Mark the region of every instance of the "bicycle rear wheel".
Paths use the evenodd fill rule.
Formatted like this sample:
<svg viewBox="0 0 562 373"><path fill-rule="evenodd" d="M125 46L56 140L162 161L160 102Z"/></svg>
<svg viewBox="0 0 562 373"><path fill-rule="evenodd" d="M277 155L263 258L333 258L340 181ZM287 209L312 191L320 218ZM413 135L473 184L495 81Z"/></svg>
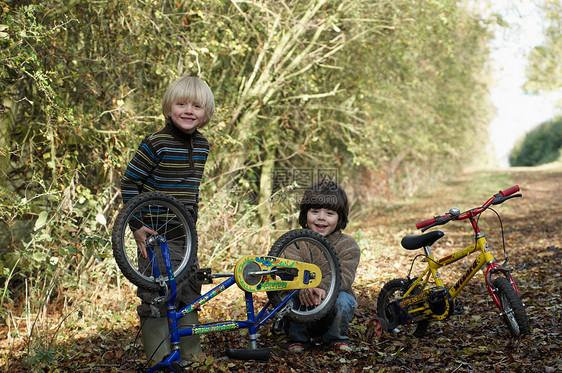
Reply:
<svg viewBox="0 0 562 373"><path fill-rule="evenodd" d="M378 317L384 319L387 331L401 331L407 334L420 338L426 334L429 321L424 320L417 323L409 324L400 324L398 317L394 312L390 312L388 305L395 301L400 300L409 288L411 283L408 279L393 279L384 285L379 294L377 302L377 313ZM416 294L420 292L419 286L413 290L412 295Z"/></svg>
<svg viewBox="0 0 562 373"><path fill-rule="evenodd" d="M279 238L274 244L268 255L271 256L315 264L320 268L322 279L319 287L326 291L326 296L322 302L317 306L306 307L301 305L298 301L298 297L290 301L289 310L287 314L288 319L295 322L305 323L318 320L325 316L332 308L336 301L340 290L341 276L339 260L334 249L327 239L314 231L302 229L298 229L286 233ZM279 305L292 290L282 291L267 291L268 297L274 306Z"/></svg>
<svg viewBox="0 0 562 373"><path fill-rule="evenodd" d="M164 260L158 243L152 248L146 248L153 253L152 259L140 256L139 244L147 244L137 241L133 233L144 227L156 232L158 236L165 237L168 245L172 265L173 275L177 285L186 279L197 254L197 236L194 223L189 212L185 208L175 197L159 192L147 192L139 195L131 199L120 212L115 222L112 238L113 255L120 269L126 278L136 285L147 290L156 291L161 288L158 277L168 281ZM155 273L155 267L159 273Z"/></svg>
<svg viewBox="0 0 562 373"><path fill-rule="evenodd" d="M530 334L530 324L523 303L515 290L509 280L504 277L498 277L493 282L494 287L497 289L497 293L502 309L502 316L510 331L512 337L517 338L521 335Z"/></svg>

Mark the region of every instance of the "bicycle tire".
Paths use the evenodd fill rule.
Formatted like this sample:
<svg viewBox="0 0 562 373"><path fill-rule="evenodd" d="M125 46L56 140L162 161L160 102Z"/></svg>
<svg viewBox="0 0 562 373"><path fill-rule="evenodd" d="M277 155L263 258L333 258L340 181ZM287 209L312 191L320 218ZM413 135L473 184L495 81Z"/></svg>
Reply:
<svg viewBox="0 0 562 373"><path fill-rule="evenodd" d="M151 291L156 291L161 289L160 281L154 276L153 267L150 260L141 257L133 232L144 226L156 231L160 236L166 237L168 244L176 285L181 284L188 276L197 254L197 236L194 222L186 208L175 197L159 192L148 192L136 196L126 203L118 215L115 222L112 237L112 244L113 254L117 264L124 276L134 284L141 288ZM154 258L157 262L161 277L167 282L169 281L166 272L161 251L159 245L154 252Z"/></svg>
<svg viewBox="0 0 562 373"><path fill-rule="evenodd" d="M499 277L493 280L493 284L496 289L498 298L499 298L502 309L502 317L510 332L512 337L517 338L522 335L528 335L531 331L530 325L525 308L519 296L508 279L504 277Z"/></svg>
<svg viewBox="0 0 562 373"><path fill-rule="evenodd" d="M339 294L341 281L341 271L338 257L334 249L327 239L314 231L303 229L296 229L288 232L281 236L273 245L268 255L271 256L311 263L319 266L322 276L322 280L320 287L326 290L326 296L322 302L317 306L308 307L300 306L299 302L295 300L290 301L290 305L286 317L293 322L304 323L312 322L320 319L328 314L332 309L336 301ZM279 305L292 290L285 291L281 290L279 291L268 291L267 294L269 299L274 306Z"/></svg>
<svg viewBox="0 0 562 373"><path fill-rule="evenodd" d="M399 324L397 319L395 319L397 315L391 314L387 311L387 306L391 303L401 298L410 287L411 281L401 278L391 280L384 285L379 294L377 301L377 315L384 320L383 325L386 325L386 331L402 331L417 338L421 338L426 334L429 321L424 320L414 324ZM413 291L412 295L420 292L419 286Z"/></svg>

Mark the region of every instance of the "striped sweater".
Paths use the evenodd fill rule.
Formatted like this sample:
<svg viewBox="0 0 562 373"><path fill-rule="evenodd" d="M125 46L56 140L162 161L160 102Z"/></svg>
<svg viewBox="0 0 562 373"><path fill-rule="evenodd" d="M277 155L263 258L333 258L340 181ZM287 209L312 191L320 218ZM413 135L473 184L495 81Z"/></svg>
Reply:
<svg viewBox="0 0 562 373"><path fill-rule="evenodd" d="M197 130L191 135L183 133L172 123L167 123L163 129L144 138L132 160L130 161L121 181L121 192L124 203L140 193L152 191L164 192L177 198L197 218L199 194L199 188L207 158L209 154L210 146L206 138Z"/></svg>

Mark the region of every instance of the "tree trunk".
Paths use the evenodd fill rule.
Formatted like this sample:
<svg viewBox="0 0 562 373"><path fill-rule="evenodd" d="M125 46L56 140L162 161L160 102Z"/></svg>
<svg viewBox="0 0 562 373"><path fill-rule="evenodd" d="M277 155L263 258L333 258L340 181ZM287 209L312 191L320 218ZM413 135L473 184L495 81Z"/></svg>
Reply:
<svg viewBox="0 0 562 373"><path fill-rule="evenodd" d="M0 185L5 185L7 178L7 172L9 169L10 164L11 136L10 136L13 126L12 112L13 102L7 98L4 98L0 105Z"/></svg>

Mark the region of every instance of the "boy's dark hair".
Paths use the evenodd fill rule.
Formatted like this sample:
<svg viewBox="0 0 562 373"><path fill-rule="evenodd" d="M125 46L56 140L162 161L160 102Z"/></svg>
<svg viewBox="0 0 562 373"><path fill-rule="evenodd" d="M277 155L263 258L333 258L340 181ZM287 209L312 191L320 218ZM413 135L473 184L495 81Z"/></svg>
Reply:
<svg viewBox="0 0 562 373"><path fill-rule="evenodd" d="M300 203L299 224L304 228L308 228L307 223L307 214L310 209L316 209L325 208L337 212L338 216L338 222L335 230L342 230L348 225L349 205L347 196L344 190L334 181L324 181L311 186L306 190Z"/></svg>

